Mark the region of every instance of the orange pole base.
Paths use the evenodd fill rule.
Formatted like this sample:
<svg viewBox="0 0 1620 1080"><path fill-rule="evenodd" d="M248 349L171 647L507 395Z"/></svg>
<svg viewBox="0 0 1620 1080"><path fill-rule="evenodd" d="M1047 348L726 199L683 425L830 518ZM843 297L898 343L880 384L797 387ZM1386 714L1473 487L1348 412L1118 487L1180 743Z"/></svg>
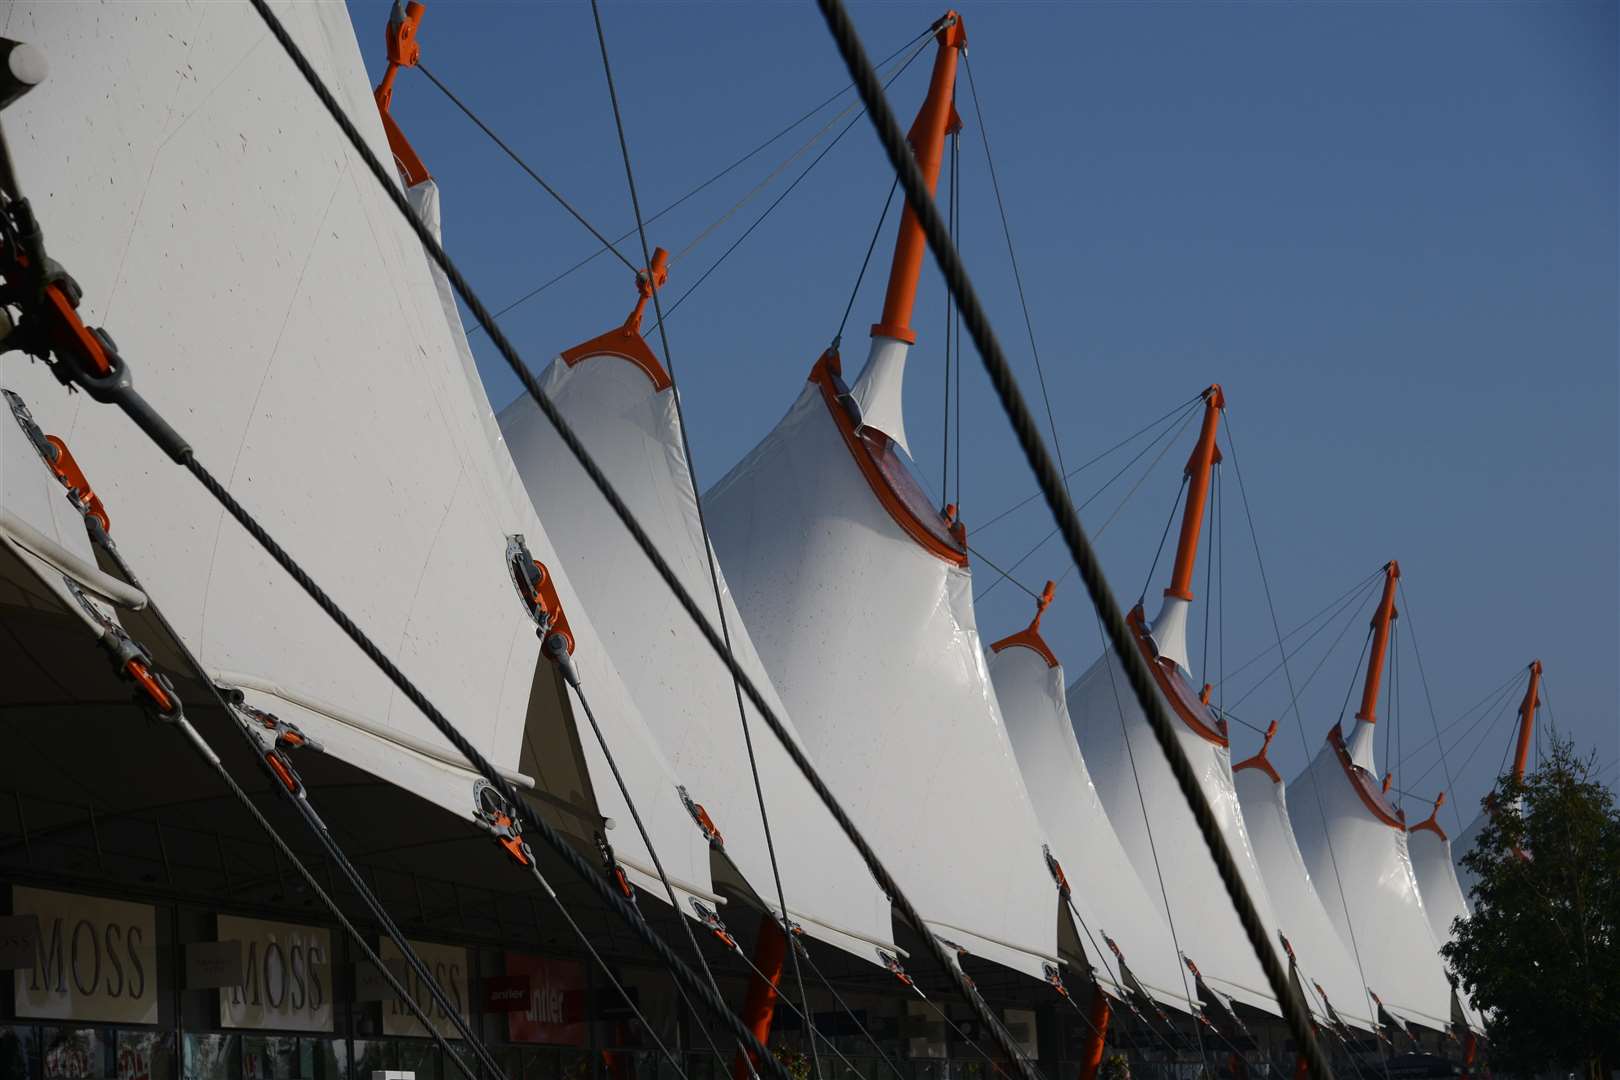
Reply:
<svg viewBox="0 0 1620 1080"><path fill-rule="evenodd" d="M760 1043L766 1044L770 1034L788 942L784 931L773 915L767 913L762 915L753 962L758 971L751 975L747 994L740 1018ZM733 1080L748 1080L760 1064L739 1050L732 1069Z"/></svg>
<svg viewBox="0 0 1620 1080"><path fill-rule="evenodd" d="M1107 1029L1111 1018L1111 1009L1107 999L1101 991L1094 989L1089 1014L1091 1029L1082 1050L1079 1080L1095 1080L1104 1056Z"/></svg>

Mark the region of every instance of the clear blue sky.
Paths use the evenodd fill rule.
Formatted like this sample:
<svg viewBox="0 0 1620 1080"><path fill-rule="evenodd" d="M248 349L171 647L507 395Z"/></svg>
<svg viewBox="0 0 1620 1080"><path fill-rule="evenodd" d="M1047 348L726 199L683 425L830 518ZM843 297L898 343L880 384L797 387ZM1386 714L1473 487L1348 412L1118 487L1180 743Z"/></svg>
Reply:
<svg viewBox="0 0 1620 1080"><path fill-rule="evenodd" d="M1442 725L1539 655L1557 724L1608 763L1620 756L1620 505L1616 5L1610 4L967 4L971 56L1065 455L1072 467L1216 381L1223 382L1279 618L1288 629L1393 556L1409 588L1396 737L1406 751L1434 735L1410 641L1415 634ZM892 177L864 119L669 321L700 480L710 485L775 424L835 329ZM608 4L603 10L645 211L659 210L847 81L813 4ZM587 4L440 3L430 4L422 34L425 62L599 226L616 236L633 223ZM595 250L593 241L421 78L405 75L393 110L443 188L446 243L488 301L500 307ZM973 356L964 381L962 501L972 543L1000 564L1018 558L1052 526L1039 502L982 532L974 529L1034 487ZM1040 394L965 80L961 85L963 251L1032 401ZM629 273L603 256L503 320L533 366L622 320L634 297ZM1364 630L1357 622L1302 696L1302 733L1275 678L1237 711L1258 724L1284 718L1272 757L1291 777L1339 714ZM931 490L940 484L944 293L931 265L923 284L906 404L916 463ZM1099 543L1122 600L1139 593L1191 442L1187 431ZM1229 670L1273 640L1234 476L1226 469L1224 629ZM848 103L848 95L653 227L651 241L678 252ZM1043 627L1073 676L1101 648L1090 606L1071 574ZM673 268L666 299L678 297L832 137L828 136ZM1509 738L1507 717L1450 754L1463 816L1471 817ZM874 58L901 46L943 10L937 5L858 4L853 12ZM893 217L851 321L846 361L858 367L879 302ZM978 609L987 641L1024 625L1031 602L1003 582ZM386 0L350 4L372 77L380 75ZM1430 796L1444 784L1432 749L1408 757L1399 782ZM473 339L493 402L504 405L518 385L478 336ZM1028 559L1016 576L1034 589L1067 566L1055 542ZM892 88L897 110L909 119L926 83L927 53ZM1084 515L1096 530L1152 453ZM1088 496L1126 457L1116 457L1076 479L1075 495ZM1291 665L1302 683L1337 627ZM1251 753L1258 737L1237 728L1234 752Z"/></svg>

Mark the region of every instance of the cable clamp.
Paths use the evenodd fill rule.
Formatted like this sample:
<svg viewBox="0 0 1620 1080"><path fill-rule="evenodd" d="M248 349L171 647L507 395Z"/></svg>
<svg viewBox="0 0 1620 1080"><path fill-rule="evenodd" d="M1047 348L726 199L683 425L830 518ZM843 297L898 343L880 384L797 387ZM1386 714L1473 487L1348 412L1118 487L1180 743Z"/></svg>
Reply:
<svg viewBox="0 0 1620 1080"><path fill-rule="evenodd" d="M809 954L803 942L804 932L801 925L782 914L775 912L775 920L779 928L796 951L797 955L803 958L808 958Z"/></svg>
<svg viewBox="0 0 1620 1080"><path fill-rule="evenodd" d="M234 691L233 704L238 711L253 723L271 734L275 748L284 752L294 749L306 749L316 752L322 752L324 748L320 743L306 736L296 724L280 719L277 715L259 709L240 699L240 691Z"/></svg>
<svg viewBox="0 0 1620 1080"><path fill-rule="evenodd" d="M565 679L577 689L579 685L579 678L571 658L575 648L575 641L552 576L544 564L533 558L522 534L512 534L507 537L506 561L509 574L526 613L534 623L545 655L559 666Z"/></svg>
<svg viewBox="0 0 1620 1080"><path fill-rule="evenodd" d="M67 499L82 516L95 519L104 534L110 532L110 520L102 502L94 492L81 469L63 440L55 436L45 435L34 420L23 399L12 391L3 390L14 417L46 466L67 490Z"/></svg>
<svg viewBox="0 0 1620 1080"><path fill-rule="evenodd" d="M885 950L878 949L877 953L884 967L895 976L901 984L908 987L915 988L915 982L904 969L897 957Z"/></svg>
<svg viewBox="0 0 1620 1080"><path fill-rule="evenodd" d="M54 376L70 390L81 389L98 402L116 404L178 464L192 456L190 447L134 389L132 375L106 330L86 326L77 313L83 291L66 271L45 255L41 231L26 198L7 202L0 211L0 306L17 308L21 314L0 345L0 353L17 350L48 363Z"/></svg>
<svg viewBox="0 0 1620 1080"><path fill-rule="evenodd" d="M719 940L728 947L734 950L741 951L736 941L724 924L715 910L694 897L689 897L689 903L701 922Z"/></svg>
<svg viewBox="0 0 1620 1080"><path fill-rule="evenodd" d="M677 788L680 798L687 811L697 825L712 849L724 852L724 838L703 806L691 798L686 787L682 785Z"/></svg>
<svg viewBox="0 0 1620 1080"><path fill-rule="evenodd" d="M1067 999L1070 995L1062 979L1060 970L1057 965L1050 963L1043 963L1043 973L1048 984L1061 996Z"/></svg>
<svg viewBox="0 0 1620 1080"><path fill-rule="evenodd" d="M492 835L502 849L521 867L531 868L535 865L533 853L523 836L511 808L504 797L484 778L475 781L473 793L474 820L480 828Z"/></svg>
<svg viewBox="0 0 1620 1080"><path fill-rule="evenodd" d="M622 895L633 904L637 902L637 891L623 867L617 860L612 846L602 831L597 831L594 835L595 842L606 873L613 878Z"/></svg>
<svg viewBox="0 0 1620 1080"><path fill-rule="evenodd" d="M167 676L155 670L150 653L117 625L102 620L103 633L98 642L108 654L119 677L134 684L136 702L153 718L172 723L184 718L180 700Z"/></svg>
<svg viewBox="0 0 1620 1080"><path fill-rule="evenodd" d="M1072 894L1070 886L1059 862L1050 849L1049 845L1043 844L1042 851L1048 870L1056 884L1061 898L1067 900Z"/></svg>

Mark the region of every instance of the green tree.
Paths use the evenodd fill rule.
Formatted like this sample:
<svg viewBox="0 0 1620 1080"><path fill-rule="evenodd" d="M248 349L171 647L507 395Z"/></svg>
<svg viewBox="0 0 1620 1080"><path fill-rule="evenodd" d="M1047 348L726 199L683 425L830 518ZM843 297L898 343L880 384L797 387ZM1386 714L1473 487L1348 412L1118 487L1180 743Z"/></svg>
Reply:
<svg viewBox="0 0 1620 1080"><path fill-rule="evenodd" d="M1590 1080L1604 1080L1620 1063L1620 815L1613 793L1597 781L1593 760L1579 758L1571 743L1556 739L1542 765L1520 781L1504 776L1488 801L1494 807L1474 846L1462 859L1478 879L1471 896L1475 915L1459 922L1456 939L1441 950L1476 1006L1485 1011L1493 1067L1526 1075L1551 1068L1578 1069Z"/></svg>

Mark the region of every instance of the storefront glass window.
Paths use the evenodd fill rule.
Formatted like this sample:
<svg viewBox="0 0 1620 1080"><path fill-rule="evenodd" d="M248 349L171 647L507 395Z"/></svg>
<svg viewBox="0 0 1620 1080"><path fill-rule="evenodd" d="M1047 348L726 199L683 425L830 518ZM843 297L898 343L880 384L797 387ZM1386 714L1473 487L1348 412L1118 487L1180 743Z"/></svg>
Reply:
<svg viewBox="0 0 1620 1080"><path fill-rule="evenodd" d="M185 1034L183 1048L183 1080L240 1080L240 1037L236 1035L218 1034Z"/></svg>
<svg viewBox="0 0 1620 1080"><path fill-rule="evenodd" d="M107 1041L102 1032L92 1028L66 1028L48 1027L44 1030L44 1080L101 1080L109 1075L107 1056Z"/></svg>
<svg viewBox="0 0 1620 1080"><path fill-rule="evenodd" d="M30 1026L12 1027L0 1027L0 1080L31 1080L37 1074L40 1052L37 1030Z"/></svg>
<svg viewBox="0 0 1620 1080"><path fill-rule="evenodd" d="M394 1054L398 1064L392 1067L400 1070L413 1072L416 1080L440 1080L441 1072L441 1063L437 1047L431 1042L405 1041L396 1041Z"/></svg>
<svg viewBox="0 0 1620 1080"><path fill-rule="evenodd" d="M120 1030L114 1033L116 1053L116 1080L170 1080L174 1075L174 1033L169 1030Z"/></svg>

